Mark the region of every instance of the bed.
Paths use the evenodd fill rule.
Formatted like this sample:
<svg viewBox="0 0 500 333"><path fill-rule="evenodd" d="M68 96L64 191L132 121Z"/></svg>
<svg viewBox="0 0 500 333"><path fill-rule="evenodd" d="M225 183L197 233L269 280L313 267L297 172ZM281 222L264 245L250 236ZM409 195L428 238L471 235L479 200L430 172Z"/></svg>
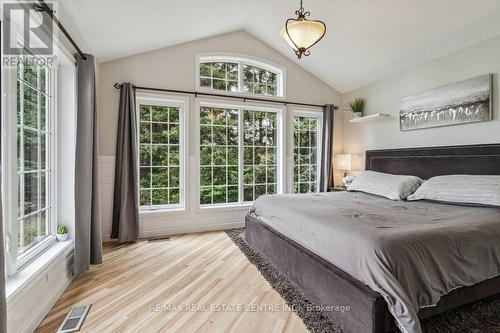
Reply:
<svg viewBox="0 0 500 333"><path fill-rule="evenodd" d="M395 202L361 193L342 193L337 192L317 195L295 196L278 196L264 200L246 218L246 239L286 276L302 289L305 295L317 305L349 306L349 311L324 311L344 332L386 332L395 329L394 311L395 306L412 302L390 288L398 280L382 280L379 276L381 264L375 269L370 269L371 260L379 260L364 245L367 237L374 247L381 245L394 249L393 253L403 253L416 246L418 251L430 251L417 258L433 258L421 263L409 262L416 271L407 270L412 279L424 287L432 281L425 292L415 293L419 303L427 305L418 309L418 318L423 319L500 292L500 278L498 274L500 249L491 250L499 243L500 210L496 208L465 207L431 203L417 203ZM439 175L458 174L500 175L500 145L459 146L366 151L366 169L386 173L415 175L425 179ZM453 274L459 264L472 267L476 264L468 251L477 251L478 257L490 256L492 267L483 266L490 276L480 279L472 273L460 280L454 276L453 283L448 284L446 274ZM467 244L467 237L482 238L481 243L474 250L472 241L460 251L458 256L449 259L439 251L433 254L441 245L456 246L458 240L462 243ZM412 315L404 313L407 308L402 306L396 317L400 327L406 332L419 332L419 322L412 323ZM335 237L330 242L327 236L333 233L322 220L335 219ZM417 220L420 214L420 221L428 221L427 225L416 224L401 220L401 216L408 216L408 220ZM403 279L400 283L410 292L411 283ZM430 229L435 229L436 236L427 242ZM336 204L335 209L321 209L329 203ZM412 258L412 252L406 252L401 258ZM303 207L316 207L310 210L300 208L302 200ZM292 226L285 227L287 221L293 221ZM356 220L356 225L353 230L352 224L350 220ZM360 267L366 270L360 275L358 271ZM401 248L401 243L411 244ZM333 216L321 216L329 212ZM394 239L386 235L398 235ZM467 222L473 220L473 225Z"/></svg>

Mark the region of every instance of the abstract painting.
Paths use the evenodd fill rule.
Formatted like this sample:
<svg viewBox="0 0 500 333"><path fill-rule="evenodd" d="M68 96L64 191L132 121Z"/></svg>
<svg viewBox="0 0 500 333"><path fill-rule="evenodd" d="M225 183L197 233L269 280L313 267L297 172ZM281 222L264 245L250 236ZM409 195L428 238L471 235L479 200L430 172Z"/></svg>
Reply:
<svg viewBox="0 0 500 333"><path fill-rule="evenodd" d="M406 131L434 127L446 126L467 123L492 120L492 74L487 74L459 82L401 98L400 115L400 131Z"/></svg>

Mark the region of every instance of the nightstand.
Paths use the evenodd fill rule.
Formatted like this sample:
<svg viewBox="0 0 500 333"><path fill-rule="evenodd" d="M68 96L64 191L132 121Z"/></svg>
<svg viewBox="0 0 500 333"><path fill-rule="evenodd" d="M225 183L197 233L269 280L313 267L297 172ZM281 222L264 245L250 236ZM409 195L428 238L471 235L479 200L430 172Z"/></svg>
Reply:
<svg viewBox="0 0 500 333"><path fill-rule="evenodd" d="M344 187L338 187L334 186L336 187L328 187L328 192L341 192L346 191L346 188Z"/></svg>

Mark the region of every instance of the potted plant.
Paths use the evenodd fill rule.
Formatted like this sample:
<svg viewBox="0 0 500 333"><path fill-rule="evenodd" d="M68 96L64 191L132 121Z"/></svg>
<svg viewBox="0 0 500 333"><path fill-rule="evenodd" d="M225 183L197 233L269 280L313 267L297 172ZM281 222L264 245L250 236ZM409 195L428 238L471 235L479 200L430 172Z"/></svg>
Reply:
<svg viewBox="0 0 500 333"><path fill-rule="evenodd" d="M347 104L347 109L352 112L353 112L355 118L360 117L363 115L364 105L365 107L365 100L362 98L359 97L355 98Z"/></svg>
<svg viewBox="0 0 500 333"><path fill-rule="evenodd" d="M59 226L58 226L56 235L58 240L58 241L63 242L61 241L66 241L68 238L68 226L66 225L61 225Z"/></svg>

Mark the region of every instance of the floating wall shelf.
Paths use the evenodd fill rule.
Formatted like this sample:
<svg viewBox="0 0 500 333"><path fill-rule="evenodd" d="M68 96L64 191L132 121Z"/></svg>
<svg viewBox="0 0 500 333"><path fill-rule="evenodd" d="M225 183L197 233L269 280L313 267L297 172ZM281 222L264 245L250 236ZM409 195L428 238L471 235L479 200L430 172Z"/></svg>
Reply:
<svg viewBox="0 0 500 333"><path fill-rule="evenodd" d="M382 119L386 119L390 118L390 115L381 113L379 113L375 114L361 117L356 117L349 120L350 123L360 123L378 120Z"/></svg>

